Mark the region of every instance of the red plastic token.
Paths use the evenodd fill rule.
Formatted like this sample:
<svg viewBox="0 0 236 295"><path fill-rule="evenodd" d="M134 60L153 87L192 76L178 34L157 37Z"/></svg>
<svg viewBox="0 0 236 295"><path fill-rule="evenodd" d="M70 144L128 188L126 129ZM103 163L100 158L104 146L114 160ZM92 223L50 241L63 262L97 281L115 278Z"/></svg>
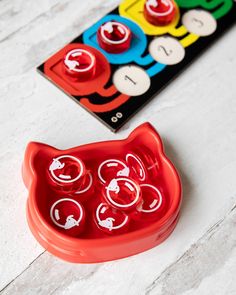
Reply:
<svg viewBox="0 0 236 295"><path fill-rule="evenodd" d="M139 206L138 211L145 213L151 213L155 212L161 207L163 202L163 198L161 193L155 186L148 184L142 184L140 185L142 192L142 203L140 207Z"/></svg>
<svg viewBox="0 0 236 295"><path fill-rule="evenodd" d="M57 201L51 206L50 213L50 217L55 226L62 231L72 236L75 236L82 232L85 218L84 210L80 203L72 199L68 198L64 198Z"/></svg>
<svg viewBox="0 0 236 295"><path fill-rule="evenodd" d="M57 190L61 190L67 192L73 192L80 189L84 181L83 182L83 177L85 173L85 167L82 161L76 157L69 155L62 155L60 156L52 159L49 165L48 171L49 173L50 178L52 181L53 186L57 188Z"/></svg>
<svg viewBox="0 0 236 295"><path fill-rule="evenodd" d="M148 0L145 2L144 9L144 16L148 22L156 26L161 26L166 25L172 22L175 16L176 12L176 5L174 1L172 0Z"/></svg>
<svg viewBox="0 0 236 295"><path fill-rule="evenodd" d="M115 21L109 21L100 26L97 33L97 38L98 42L101 47L101 48L110 53L121 53L129 49L132 37L132 34L130 29L125 25L119 22Z"/></svg>
<svg viewBox="0 0 236 295"><path fill-rule="evenodd" d="M138 181L142 181L141 182L145 180L147 176L147 174L145 166L141 159L135 154L133 153L128 153L126 156L126 161L128 165L129 168L130 166L130 177L131 177L138 180Z"/></svg>
<svg viewBox="0 0 236 295"><path fill-rule="evenodd" d="M91 189L93 182L93 178L91 172L87 173L83 178L83 181L80 188L74 193L76 194L83 194L87 192Z"/></svg>
<svg viewBox="0 0 236 295"><path fill-rule="evenodd" d="M101 182L104 183L111 181L112 179L117 177L118 176L129 176L129 169L123 161L116 159L109 159L104 161L99 165L98 170L98 176Z"/></svg>
<svg viewBox="0 0 236 295"><path fill-rule="evenodd" d="M105 197L108 202L114 207L119 209L126 210L137 207L140 202L141 194L140 186L134 181L131 179L124 177L119 177L111 180L108 186L106 186L105 191Z"/></svg>
<svg viewBox="0 0 236 295"><path fill-rule="evenodd" d="M63 62L63 66L67 74L76 79L79 80L83 81L91 79L94 76L96 68L96 59L94 54L88 50L80 48L76 48L69 51L65 56Z"/></svg>
<svg viewBox="0 0 236 295"><path fill-rule="evenodd" d="M117 233L119 233L127 231L128 227L129 219L128 215L121 211L113 208L104 203L102 203L97 207L96 212L96 222L99 228L104 231L110 234Z"/></svg>

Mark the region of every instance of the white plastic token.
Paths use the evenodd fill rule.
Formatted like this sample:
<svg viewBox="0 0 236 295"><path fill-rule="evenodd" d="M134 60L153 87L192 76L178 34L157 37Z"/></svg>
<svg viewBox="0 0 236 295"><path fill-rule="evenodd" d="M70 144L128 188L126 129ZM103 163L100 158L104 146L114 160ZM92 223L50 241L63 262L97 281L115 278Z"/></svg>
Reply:
<svg viewBox="0 0 236 295"><path fill-rule="evenodd" d="M53 159L52 163L50 165L49 170L52 176L56 181L64 183L72 183L78 180L82 175L84 171L82 163L79 159L73 156L69 155L63 155ZM56 170L59 170L63 168L67 164L62 162L64 161L62 160L70 159L78 163L80 168L77 176L73 178L69 175L59 174L58 177L55 173Z"/></svg>
<svg viewBox="0 0 236 295"><path fill-rule="evenodd" d="M79 226L79 224L83 217L83 210L80 204L76 201L72 199L68 198L64 198L55 202L52 206L50 210L50 215L51 219L55 225L59 226L58 227L66 229L66 230L76 226ZM79 216L78 220L74 218L73 212L71 212L72 214L67 216L67 217L64 223L59 223L60 217L60 213L58 209L56 209L56 206L63 202L70 202L75 203L79 210Z"/></svg>
<svg viewBox="0 0 236 295"><path fill-rule="evenodd" d="M178 63L182 61L185 55L185 50L178 40L175 38L168 36L162 36L156 38L151 42L149 47L149 51L154 60L163 64L169 65L173 65Z"/></svg>
<svg viewBox="0 0 236 295"><path fill-rule="evenodd" d="M124 94L131 96L138 96L144 94L149 88L151 84L150 78L146 72L140 67L132 65L129 65L121 67L114 73L113 78L113 82L118 91Z"/></svg>
<svg viewBox="0 0 236 295"><path fill-rule="evenodd" d="M190 10L183 15L182 20L183 25L187 28L189 32L193 33L199 36L206 36L210 35L214 33L217 27L217 23L214 17L208 12L204 10L196 9L192 9L194 10Z"/></svg>

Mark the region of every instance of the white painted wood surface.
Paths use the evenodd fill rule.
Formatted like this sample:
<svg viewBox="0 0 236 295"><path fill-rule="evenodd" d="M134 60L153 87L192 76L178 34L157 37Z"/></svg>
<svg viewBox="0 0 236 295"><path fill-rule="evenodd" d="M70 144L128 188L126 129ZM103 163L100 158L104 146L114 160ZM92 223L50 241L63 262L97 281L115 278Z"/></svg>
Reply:
<svg viewBox="0 0 236 295"><path fill-rule="evenodd" d="M120 294L209 295L214 294L221 295L236 294L236 236L235 232L236 218L236 43L236 30L235 26L193 64L175 81L153 100L116 134L112 133L105 127L37 73L34 68L41 62L118 4L118 0L103 1L49 0L34 1L26 0L0 0L0 153L1 169L0 188L0 294ZM76 265L62 262L44 251L31 235L25 220L25 205L27 194L21 179L21 165L26 144L32 140L42 141L63 149L94 141L123 138L128 135L131 130L144 121L149 121L157 128L164 140L166 152L180 171L183 183L184 195L181 218L175 232L162 245L144 253L123 260L97 265Z"/></svg>

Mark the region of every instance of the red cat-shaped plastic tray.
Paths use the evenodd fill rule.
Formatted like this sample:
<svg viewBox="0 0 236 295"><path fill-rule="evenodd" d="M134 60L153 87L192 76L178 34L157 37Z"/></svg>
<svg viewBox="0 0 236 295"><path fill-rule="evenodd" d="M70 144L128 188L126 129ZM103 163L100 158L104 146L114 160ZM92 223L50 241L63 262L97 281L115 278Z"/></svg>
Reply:
<svg viewBox="0 0 236 295"><path fill-rule="evenodd" d="M124 140L108 141L89 144L66 150L59 150L44 144L34 142L28 143L22 169L24 182L29 191L29 195L27 203L27 218L29 226L34 236L43 247L53 254L63 259L71 262L88 263L100 262L122 258L144 251L157 245L169 236L175 227L178 220L181 201L181 183L176 169L164 153L161 138L155 130L148 122L138 127Z"/></svg>

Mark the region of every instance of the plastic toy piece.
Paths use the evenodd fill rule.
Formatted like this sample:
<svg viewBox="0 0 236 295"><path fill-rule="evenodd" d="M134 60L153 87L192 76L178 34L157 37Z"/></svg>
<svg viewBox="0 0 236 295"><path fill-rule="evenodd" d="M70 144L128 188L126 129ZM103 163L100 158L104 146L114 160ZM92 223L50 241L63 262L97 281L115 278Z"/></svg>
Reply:
<svg viewBox="0 0 236 295"><path fill-rule="evenodd" d="M83 194L87 192L91 189L93 183L93 179L92 174L93 173L89 172L84 176L84 180L83 183L79 189L74 193L79 194Z"/></svg>
<svg viewBox="0 0 236 295"><path fill-rule="evenodd" d="M70 198L62 198L64 199L60 199L53 204L50 210L50 217L53 223L62 231L66 231L68 235L75 236L76 236L83 231L83 227L85 219L85 215L84 210L80 203Z"/></svg>
<svg viewBox="0 0 236 295"><path fill-rule="evenodd" d="M50 165L49 170L51 175L54 180L60 183L65 183L65 184L74 182L81 178L81 177L84 173L85 168L84 165L81 160L73 156L69 155L63 155L53 159Z"/></svg>
<svg viewBox="0 0 236 295"><path fill-rule="evenodd" d="M90 79L94 76L96 68L96 59L94 54L88 50L82 49L83 48L79 48L71 50L65 55L63 62L63 65L65 70L68 75L78 80L82 81L86 81Z"/></svg>
<svg viewBox="0 0 236 295"><path fill-rule="evenodd" d="M138 209L138 211L145 213L153 213L157 211L162 205L163 201L163 198L161 192L155 186L148 184L142 184L140 185L142 192L142 199L143 201L141 205Z"/></svg>
<svg viewBox="0 0 236 295"><path fill-rule="evenodd" d="M132 35L131 31L128 26L125 25L120 22L111 20L106 22L99 27L97 34L97 38L98 42L102 49L103 49L107 52L112 53L118 54L116 53L121 53L129 49L131 41Z"/></svg>
<svg viewBox="0 0 236 295"><path fill-rule="evenodd" d="M143 181L146 179L146 175L147 175L146 169L142 161L138 156L133 153L128 153L126 156L126 161L129 166L132 167L131 170L131 177L132 175L134 179L138 178L137 179L142 182Z"/></svg>
<svg viewBox="0 0 236 295"><path fill-rule="evenodd" d="M96 212L96 222L99 228L103 230L105 232L109 234L114 234L126 232L128 229L129 223L129 219L128 215L121 211L113 208L104 203L102 203L97 207Z"/></svg>
<svg viewBox="0 0 236 295"><path fill-rule="evenodd" d="M164 26L169 24L174 20L176 12L176 5L173 0L148 0L145 2L144 9L144 16L148 22L156 26Z"/></svg>
<svg viewBox="0 0 236 295"><path fill-rule="evenodd" d="M105 187L105 195L109 203L116 208L125 210L137 207L139 202L141 198L141 194L140 187L135 181L129 178L125 177L120 177L112 179L108 186Z"/></svg>
<svg viewBox="0 0 236 295"><path fill-rule="evenodd" d="M112 179L117 177L118 176L129 176L129 169L123 161L116 159L109 159L104 161L99 165L98 170L98 176L101 182L104 183L111 181Z"/></svg>
<svg viewBox="0 0 236 295"><path fill-rule="evenodd" d="M51 253L67 261L85 263L101 262L129 256L141 252L157 245L165 239L173 231L178 219L181 201L181 186L179 177L174 167L164 153L160 137L150 124L146 123L137 128L124 140L106 141L85 145L62 151L44 144L31 142L27 147L22 171L24 181L29 191L29 195L27 203L27 220L32 233L42 246ZM76 184L80 181L80 187L66 194L67 185ZM145 178L142 182L136 172L140 172L142 166L145 170ZM127 154L136 156L129 156L126 163ZM100 166L100 178L98 171Z"/></svg>
<svg viewBox="0 0 236 295"><path fill-rule="evenodd" d="M65 192L73 192L77 190L80 190L83 185L84 181L84 177L86 170L84 163L78 158L74 156L70 155L61 155L58 157L54 158L49 162L48 173L49 177L51 181L51 185L57 190Z"/></svg>

